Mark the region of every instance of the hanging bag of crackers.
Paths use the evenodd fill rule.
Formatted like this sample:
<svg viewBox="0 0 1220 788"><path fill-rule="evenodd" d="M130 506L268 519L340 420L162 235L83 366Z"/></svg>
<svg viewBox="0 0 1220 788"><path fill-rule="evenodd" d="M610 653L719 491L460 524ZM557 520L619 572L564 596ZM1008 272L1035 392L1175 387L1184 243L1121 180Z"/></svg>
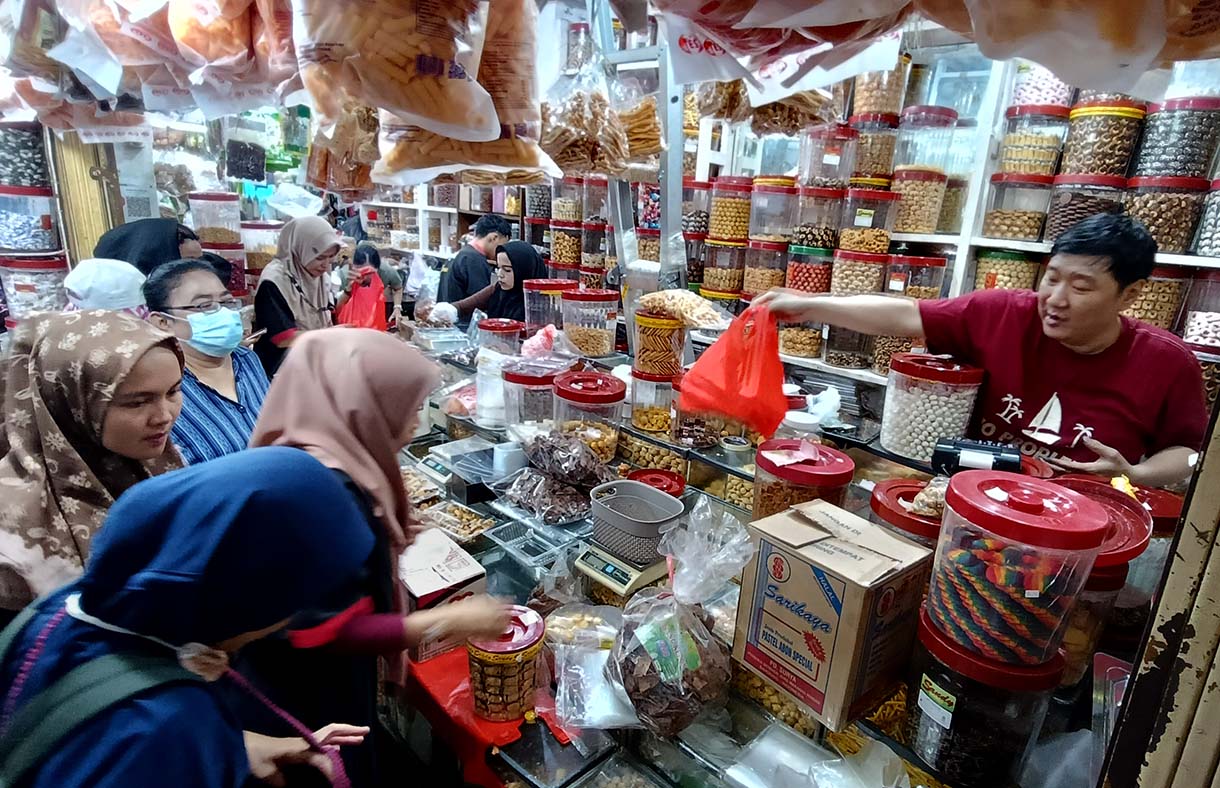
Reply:
<svg viewBox="0 0 1220 788"><path fill-rule="evenodd" d="M628 146L628 159L634 163L644 162L665 151L661 124L658 113L657 99L655 94L645 94L636 82L620 80L615 83L614 102L618 117L624 128Z"/></svg>
<svg viewBox="0 0 1220 788"><path fill-rule="evenodd" d="M592 62L575 75L559 79L551 89L542 108L543 118L542 148L566 175L596 174L618 176L627 168L628 144L626 132L610 101L603 61L595 55Z"/></svg>

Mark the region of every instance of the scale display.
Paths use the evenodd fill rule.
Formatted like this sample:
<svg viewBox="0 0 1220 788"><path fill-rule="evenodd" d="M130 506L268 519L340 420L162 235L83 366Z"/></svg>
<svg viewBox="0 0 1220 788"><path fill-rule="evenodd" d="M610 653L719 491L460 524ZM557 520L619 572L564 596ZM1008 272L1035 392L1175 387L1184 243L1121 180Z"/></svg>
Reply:
<svg viewBox="0 0 1220 788"><path fill-rule="evenodd" d="M620 595L629 595L640 588L650 584L664 576L666 572L666 565L663 559L648 567L638 568L610 554L598 546L591 544L578 557L576 563L577 568L592 579Z"/></svg>

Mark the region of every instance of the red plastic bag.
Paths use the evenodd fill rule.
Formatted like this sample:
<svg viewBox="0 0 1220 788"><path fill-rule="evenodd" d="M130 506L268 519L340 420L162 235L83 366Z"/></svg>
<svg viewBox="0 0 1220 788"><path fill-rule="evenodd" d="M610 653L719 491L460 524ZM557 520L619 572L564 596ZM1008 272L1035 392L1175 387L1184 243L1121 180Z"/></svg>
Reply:
<svg viewBox="0 0 1220 788"><path fill-rule="evenodd" d="M684 410L724 415L765 436L772 435L787 413L787 401L782 391L784 372L778 349L778 328L774 315L764 307L752 307L735 319L726 332L700 356L682 379L679 405Z"/></svg>
<svg viewBox="0 0 1220 788"><path fill-rule="evenodd" d="M382 331L387 331L387 322L385 312L385 304L384 285L375 270L370 267L358 271L363 277L353 285L351 296L348 300L337 312L337 324L376 329Z"/></svg>

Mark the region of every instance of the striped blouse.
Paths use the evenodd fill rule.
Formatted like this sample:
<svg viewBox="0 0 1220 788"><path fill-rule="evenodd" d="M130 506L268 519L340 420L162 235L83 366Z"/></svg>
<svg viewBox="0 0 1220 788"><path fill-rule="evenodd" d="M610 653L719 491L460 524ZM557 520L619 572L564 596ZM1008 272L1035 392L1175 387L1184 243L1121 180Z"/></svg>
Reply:
<svg viewBox="0 0 1220 788"><path fill-rule="evenodd" d="M246 449L269 385L267 376L257 355L250 350L239 348L231 354L238 401L234 402L203 383L189 370L184 371L182 382L182 411L171 431L171 437L188 464L194 464Z"/></svg>

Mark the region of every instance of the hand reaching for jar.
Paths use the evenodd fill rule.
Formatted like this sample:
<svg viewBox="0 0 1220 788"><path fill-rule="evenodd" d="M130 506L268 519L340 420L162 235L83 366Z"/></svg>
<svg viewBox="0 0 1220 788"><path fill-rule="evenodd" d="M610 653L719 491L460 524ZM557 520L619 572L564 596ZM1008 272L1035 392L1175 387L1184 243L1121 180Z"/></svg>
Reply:
<svg viewBox="0 0 1220 788"><path fill-rule="evenodd" d="M405 618L404 627L408 646L414 646L425 638L455 638L463 640L471 638L492 638L504 633L509 623L508 605L503 601L487 595L478 595L439 607L414 613Z"/></svg>

